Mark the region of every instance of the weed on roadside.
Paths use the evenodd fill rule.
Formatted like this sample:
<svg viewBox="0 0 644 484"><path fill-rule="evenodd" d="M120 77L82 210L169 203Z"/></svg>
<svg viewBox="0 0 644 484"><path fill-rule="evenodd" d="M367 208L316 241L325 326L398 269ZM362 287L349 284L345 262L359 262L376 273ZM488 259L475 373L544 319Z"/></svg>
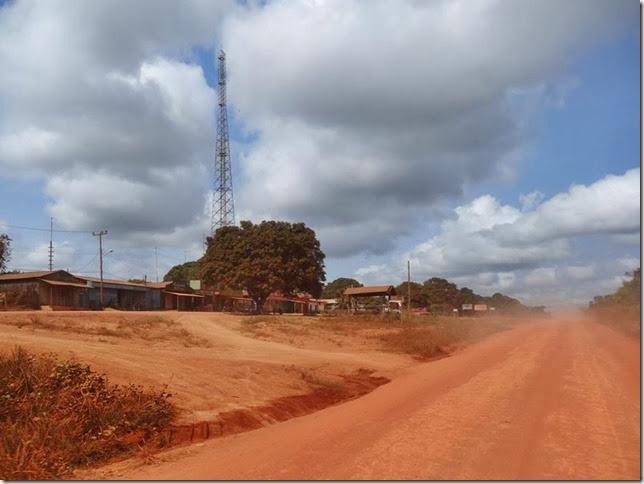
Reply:
<svg viewBox="0 0 644 484"><path fill-rule="evenodd" d="M302 379L313 388L323 390L334 393L342 393L346 391L346 385L342 382L318 375L310 369L300 369L299 372Z"/></svg>
<svg viewBox="0 0 644 484"><path fill-rule="evenodd" d="M33 355L18 347L11 354L0 354L0 426L3 430L0 434L0 480L46 480L66 478L74 468L95 463L134 449L141 444L161 446L163 430L168 429L176 414L176 409L168 400L171 395L164 390L160 392L146 391L135 385L120 386L109 384L105 376L92 371L89 367L73 361L57 361L53 354Z"/></svg>

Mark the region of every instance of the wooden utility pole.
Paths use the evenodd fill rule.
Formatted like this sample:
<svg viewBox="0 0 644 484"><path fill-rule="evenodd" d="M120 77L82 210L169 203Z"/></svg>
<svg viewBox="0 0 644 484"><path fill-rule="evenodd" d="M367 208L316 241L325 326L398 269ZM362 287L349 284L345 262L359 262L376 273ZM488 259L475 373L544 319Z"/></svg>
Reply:
<svg viewBox="0 0 644 484"><path fill-rule="evenodd" d="M49 254L49 272L53 271L53 217L51 217L50 220L50 235Z"/></svg>
<svg viewBox="0 0 644 484"><path fill-rule="evenodd" d="M411 290L410 281L411 283L410 276L410 261L408 261L408 292L407 290L408 296L408 305L407 303L408 309L408 314L411 315Z"/></svg>
<svg viewBox="0 0 644 484"><path fill-rule="evenodd" d="M102 240L102 236L107 234L107 230L102 230L98 232L92 232L92 236L99 236L99 259L100 281L100 305L102 310L104 305L103 292L103 261Z"/></svg>

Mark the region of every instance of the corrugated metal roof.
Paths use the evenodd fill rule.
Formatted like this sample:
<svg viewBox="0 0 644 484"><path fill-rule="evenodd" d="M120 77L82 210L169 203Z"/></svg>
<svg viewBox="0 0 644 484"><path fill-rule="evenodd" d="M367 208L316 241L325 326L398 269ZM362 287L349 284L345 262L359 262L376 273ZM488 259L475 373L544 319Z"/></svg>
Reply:
<svg viewBox="0 0 644 484"><path fill-rule="evenodd" d="M166 287L173 284L173 282L171 281L164 281L160 282L149 282L145 284L143 284L147 287L164 289Z"/></svg>
<svg viewBox="0 0 644 484"><path fill-rule="evenodd" d="M394 286L390 285L384 285L380 286L368 286L352 288L348 288L344 291L344 295L355 296L367 296L388 295L395 294Z"/></svg>
<svg viewBox="0 0 644 484"><path fill-rule="evenodd" d="M140 283L135 283L126 281L111 279L103 278L103 284L114 284L131 286L143 288L148 287L153 287L151 283L146 284ZM88 281L100 283L101 279L97 277L83 276L74 276L80 279Z"/></svg>
<svg viewBox="0 0 644 484"><path fill-rule="evenodd" d="M0 280L14 280L35 278L39 278L59 272L65 272L61 270L55 271L39 271L18 273L4 274L0 275Z"/></svg>
<svg viewBox="0 0 644 484"><path fill-rule="evenodd" d="M206 296L196 294L186 293L182 293L166 291L162 291L166 294L170 294L178 296L187 297L194 297L203 298Z"/></svg>
<svg viewBox="0 0 644 484"><path fill-rule="evenodd" d="M57 286L69 286L83 288L87 288L88 286L82 284L65 282L59 281L53 281L45 279L41 279L41 281L46 283L49 284Z"/></svg>

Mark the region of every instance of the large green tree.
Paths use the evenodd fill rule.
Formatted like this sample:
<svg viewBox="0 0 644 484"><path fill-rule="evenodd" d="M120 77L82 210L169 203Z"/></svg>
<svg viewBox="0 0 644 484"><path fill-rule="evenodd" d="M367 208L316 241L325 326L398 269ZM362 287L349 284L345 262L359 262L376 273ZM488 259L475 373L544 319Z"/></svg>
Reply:
<svg viewBox="0 0 644 484"><path fill-rule="evenodd" d="M171 281L175 283L187 285L190 280L196 280L200 278L199 263L198 261L190 261L183 264L173 266L163 278L163 281Z"/></svg>
<svg viewBox="0 0 644 484"><path fill-rule="evenodd" d="M361 283L355 279L351 278L340 277L329 283L323 289L321 297L327 299L342 299L345 289L352 287L364 287Z"/></svg>
<svg viewBox="0 0 644 484"><path fill-rule="evenodd" d="M7 264L10 258L11 253L11 249L10 244L11 240L7 234L0 234L0 273L5 273L6 271Z"/></svg>
<svg viewBox="0 0 644 484"><path fill-rule="evenodd" d="M424 285L417 282L411 281L409 284L409 291L411 302L411 307L417 308L422 307L428 307L430 303L429 293L427 289ZM402 296L406 299L408 296L408 282L405 281L395 288L397 296Z"/></svg>
<svg viewBox="0 0 644 484"><path fill-rule="evenodd" d="M423 283L427 290L428 295L432 305L437 308L440 308L446 311L458 307L460 301L462 296L456 285L443 278L433 277Z"/></svg>
<svg viewBox="0 0 644 484"><path fill-rule="evenodd" d="M325 278L324 263L324 254L313 230L300 223L292 223L277 221L264 221L258 225L248 221L242 221L239 226L228 226L219 228L212 237L207 238L208 249L200 261L200 273L206 284L213 284L234 289L245 289L256 304L257 311L261 311L268 296L274 291L280 291L287 295L299 291L307 292L317 298L321 293Z"/></svg>

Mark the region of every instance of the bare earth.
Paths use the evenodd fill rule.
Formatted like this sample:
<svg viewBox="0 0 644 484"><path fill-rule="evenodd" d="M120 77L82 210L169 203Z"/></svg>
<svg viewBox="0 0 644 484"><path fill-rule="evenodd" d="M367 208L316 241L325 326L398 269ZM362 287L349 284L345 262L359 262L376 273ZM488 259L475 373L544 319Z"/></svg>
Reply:
<svg viewBox="0 0 644 484"><path fill-rule="evenodd" d="M186 421L206 420L223 409L238 408L305 391L301 369L325 376L367 369L393 380L363 397L267 427L175 448L146 459L137 458L77 474L80 479L228 480L237 479L373 479L539 479L640 479L640 342L597 323L576 320L546 321L523 324L476 342L445 359L417 364L407 356L385 353L358 334L335 340L326 333L301 335L286 343L251 338L239 331L239 317L204 314L175 313L171 315L198 337L189 344L208 344L180 348L172 339L142 341L66 332L8 325L3 312L0 316L0 350L19 344L34 350L56 351L63 357L71 353L94 368L107 372L111 379L158 385L170 382ZM241 403L235 406L234 395Z"/></svg>

